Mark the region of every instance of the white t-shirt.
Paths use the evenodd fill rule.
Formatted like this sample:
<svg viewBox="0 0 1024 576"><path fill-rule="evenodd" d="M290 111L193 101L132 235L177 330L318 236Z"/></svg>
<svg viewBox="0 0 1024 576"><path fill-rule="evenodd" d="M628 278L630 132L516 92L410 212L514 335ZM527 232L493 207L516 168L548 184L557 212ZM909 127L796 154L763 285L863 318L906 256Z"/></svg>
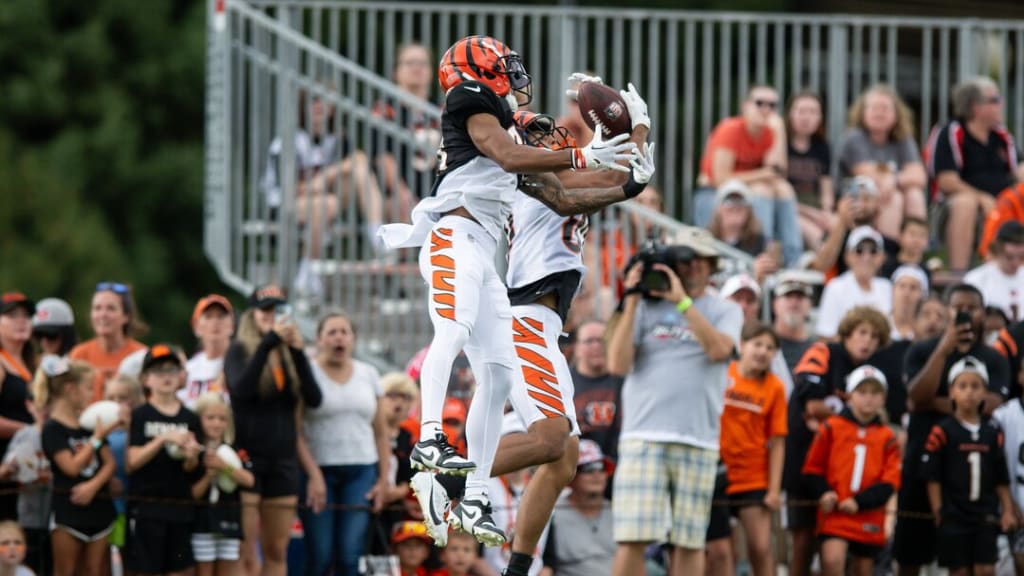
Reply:
<svg viewBox="0 0 1024 576"><path fill-rule="evenodd" d="M373 464L378 462L377 446L372 425L376 412L378 399L383 395L378 371L368 364L353 359L353 369L349 382L341 383L331 380L315 361L310 362L313 374L322 392L323 400L318 408L306 410L303 423L303 431L314 460L321 466Z"/></svg>
<svg viewBox="0 0 1024 576"><path fill-rule="evenodd" d="M222 393L226 400L228 392L220 380L223 369L223 358L211 359L203 352L199 352L186 362L186 386L178 391L177 395L180 401L189 409L193 409L196 401L202 394L210 391Z"/></svg>
<svg viewBox="0 0 1024 576"><path fill-rule="evenodd" d="M820 302L816 328L817 336L828 338L836 335L841 320L850 309L858 306L869 305L874 307L887 317L891 314L892 306L892 283L887 279L876 277L872 278L869 292L862 290L852 272L848 270L833 279L825 286Z"/></svg>
<svg viewBox="0 0 1024 576"><path fill-rule="evenodd" d="M1004 447L1010 480L1010 494L1018 506L1024 505L1024 477L1024 465L1021 464L1018 452L1022 443L1024 443L1024 407L1022 407L1020 399L1011 399L995 410L993 417L999 424L1003 431L1004 437Z"/></svg>
<svg viewBox="0 0 1024 576"><path fill-rule="evenodd" d="M1019 266L1014 276L1007 276L1000 270L995 262L989 262L969 271L964 277L964 282L975 286L982 292L986 306L996 306L1003 310L1012 323L1024 319L1024 266Z"/></svg>

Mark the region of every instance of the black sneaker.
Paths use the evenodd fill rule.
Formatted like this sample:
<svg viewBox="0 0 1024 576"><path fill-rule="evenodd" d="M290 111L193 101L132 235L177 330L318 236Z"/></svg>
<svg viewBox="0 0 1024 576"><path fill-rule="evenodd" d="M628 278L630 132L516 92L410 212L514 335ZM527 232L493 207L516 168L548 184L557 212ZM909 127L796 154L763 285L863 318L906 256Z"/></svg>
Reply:
<svg viewBox="0 0 1024 576"><path fill-rule="evenodd" d="M464 499L449 513L448 522L454 528L472 534L483 545L495 547L504 545L507 540L505 533L493 523L492 510L490 503L485 499Z"/></svg>
<svg viewBox="0 0 1024 576"><path fill-rule="evenodd" d="M424 471L434 471L441 474L460 475L468 475L476 469L476 465L459 455L449 443L445 434L439 432L433 439L422 440L415 445L410 458L410 464L413 469Z"/></svg>

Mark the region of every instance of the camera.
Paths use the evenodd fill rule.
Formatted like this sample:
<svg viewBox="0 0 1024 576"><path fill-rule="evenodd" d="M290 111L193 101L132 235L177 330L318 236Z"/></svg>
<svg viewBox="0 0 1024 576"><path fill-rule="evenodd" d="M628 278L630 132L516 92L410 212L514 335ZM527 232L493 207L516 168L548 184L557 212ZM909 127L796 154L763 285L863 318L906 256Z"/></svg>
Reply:
<svg viewBox="0 0 1024 576"><path fill-rule="evenodd" d="M293 307L289 304L280 304L275 307L275 323L282 324L286 324L292 322L293 318Z"/></svg>
<svg viewBox="0 0 1024 576"><path fill-rule="evenodd" d="M666 291L670 289L670 280L665 273L654 268L655 264L662 264L672 269L679 263L686 263L691 261L695 258L695 254L691 248L684 246L666 246L656 240L652 239L646 242L627 264L626 269L630 269L637 262L642 263L642 275L638 287L645 298L654 298L652 291Z"/></svg>

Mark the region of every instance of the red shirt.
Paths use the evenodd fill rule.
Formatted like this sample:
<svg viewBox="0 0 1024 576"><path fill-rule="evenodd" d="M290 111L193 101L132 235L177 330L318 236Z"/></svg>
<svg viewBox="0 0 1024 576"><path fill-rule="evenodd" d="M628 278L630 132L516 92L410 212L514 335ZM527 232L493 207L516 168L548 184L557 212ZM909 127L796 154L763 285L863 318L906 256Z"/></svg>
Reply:
<svg viewBox="0 0 1024 576"><path fill-rule="evenodd" d="M741 172L750 171L764 166L764 156L771 149L773 142L773 132L765 126L756 138L747 131L745 123L742 117L731 117L723 120L716 126L710 135L701 160L700 170L702 178L714 187L723 183L714 180L711 168L715 152L720 148L731 151L735 157L734 172Z"/></svg>

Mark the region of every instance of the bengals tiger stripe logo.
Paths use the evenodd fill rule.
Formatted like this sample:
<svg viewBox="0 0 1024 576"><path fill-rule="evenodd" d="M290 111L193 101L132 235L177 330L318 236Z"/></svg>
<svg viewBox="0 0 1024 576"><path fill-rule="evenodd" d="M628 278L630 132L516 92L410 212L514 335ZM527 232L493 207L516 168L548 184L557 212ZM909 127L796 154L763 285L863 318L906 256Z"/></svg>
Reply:
<svg viewBox="0 0 1024 576"><path fill-rule="evenodd" d="M433 270L431 275L432 299L435 311L438 315L453 321L455 320L455 289L454 285L455 273L455 261L450 255L440 253L452 247L452 228L437 228L431 232L430 261Z"/></svg>

